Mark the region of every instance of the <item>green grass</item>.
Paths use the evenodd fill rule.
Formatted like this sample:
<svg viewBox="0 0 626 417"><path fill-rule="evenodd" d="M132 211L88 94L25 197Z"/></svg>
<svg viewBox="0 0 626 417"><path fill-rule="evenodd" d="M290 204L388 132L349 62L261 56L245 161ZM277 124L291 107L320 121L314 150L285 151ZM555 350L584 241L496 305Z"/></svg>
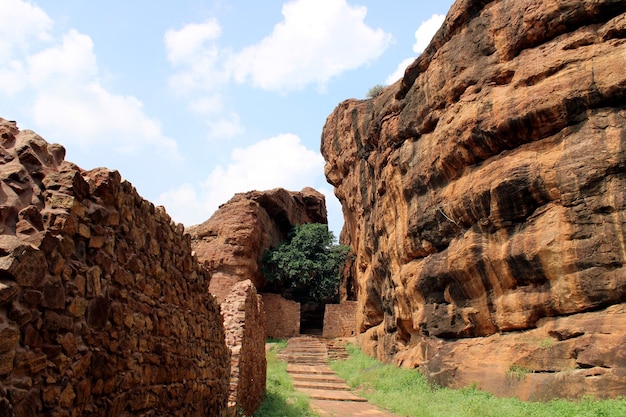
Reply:
<svg viewBox="0 0 626 417"><path fill-rule="evenodd" d="M490 394L479 390L474 387L457 390L430 386L425 377L415 370L398 368L391 365L384 365L364 354L356 346L347 346L351 357L347 360L333 362L331 366L337 374L346 380L350 386L357 389L357 393L372 402L403 416L420 417L564 417L626 417L626 399L599 401L588 399L578 401L556 400L548 402L525 402L512 398L497 398Z"/></svg>
<svg viewBox="0 0 626 417"><path fill-rule="evenodd" d="M267 372L266 395L263 403L254 415L254 417L315 417L318 415L310 410L308 398L299 392L295 391L292 380L286 370L287 364L281 361L277 358L277 353L286 346L287 340L268 340L268 343L276 343L271 350L267 352Z"/></svg>

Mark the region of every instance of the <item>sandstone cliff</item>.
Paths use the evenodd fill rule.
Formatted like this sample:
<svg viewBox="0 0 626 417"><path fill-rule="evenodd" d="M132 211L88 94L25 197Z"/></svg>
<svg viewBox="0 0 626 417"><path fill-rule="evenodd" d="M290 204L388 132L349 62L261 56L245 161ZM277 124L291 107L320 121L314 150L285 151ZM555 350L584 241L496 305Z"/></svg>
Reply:
<svg viewBox="0 0 626 417"><path fill-rule="evenodd" d="M381 358L420 368L435 381L456 387L475 383L498 394L537 399L581 395L613 396L626 394L626 80L626 2L611 0L526 0L458 0L428 48L405 72L404 78L370 101L349 100L340 104L328 118L322 134L322 152L327 162L325 172L343 206L345 226L340 239L353 247L357 256L345 285L349 293L354 286L358 300L358 329L363 349ZM520 368L528 372L522 381L509 377Z"/></svg>
<svg viewBox="0 0 626 417"><path fill-rule="evenodd" d="M258 264L266 250L284 240L294 225L308 223L328 223L324 195L311 188L306 188L299 192L290 192L283 189L277 189L266 191L254 191L237 194L217 210L210 219L200 225L190 227L187 231L191 236L193 248L198 259L211 272L210 292L221 301L225 299L233 285L249 278L259 291L264 287L264 278L259 269Z"/></svg>
<svg viewBox="0 0 626 417"><path fill-rule="evenodd" d="M140 197L130 183L123 181L117 172L104 169L85 171L64 160L65 150L59 145L50 145L32 131L19 131L14 123L0 119L0 416L17 416L115 416L124 415L187 416L226 415L230 364L219 307L207 291L209 274L193 259L190 238L183 234L183 226L173 223L165 212Z"/></svg>

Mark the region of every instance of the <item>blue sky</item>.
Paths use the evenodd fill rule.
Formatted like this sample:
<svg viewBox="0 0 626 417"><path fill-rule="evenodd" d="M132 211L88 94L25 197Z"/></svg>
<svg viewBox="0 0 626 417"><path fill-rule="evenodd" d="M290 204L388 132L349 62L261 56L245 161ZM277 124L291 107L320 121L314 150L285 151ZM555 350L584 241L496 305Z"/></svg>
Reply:
<svg viewBox="0 0 626 417"><path fill-rule="evenodd" d="M16 121L21 129L33 129L48 141L65 145L68 159L86 170L102 166L118 170L146 199L165 207L173 219L188 226L207 220L218 206L238 192L283 187L294 191L310 185L327 195L330 228L337 236L343 223L341 208L323 174L324 162L319 151L321 132L327 116L343 99L364 98L369 88L377 84L389 84L401 77L404 67L421 52L439 26L453 1L383 2L379 0L317 0L267 1L183 0L173 1L123 0L0 0L0 117Z"/></svg>

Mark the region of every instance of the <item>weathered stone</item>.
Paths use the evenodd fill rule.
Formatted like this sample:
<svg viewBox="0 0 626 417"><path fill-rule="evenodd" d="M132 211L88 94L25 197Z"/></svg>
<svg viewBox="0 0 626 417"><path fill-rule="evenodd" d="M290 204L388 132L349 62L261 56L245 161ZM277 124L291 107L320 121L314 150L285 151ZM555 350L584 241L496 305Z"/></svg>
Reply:
<svg viewBox="0 0 626 417"><path fill-rule="evenodd" d="M504 374L520 353L517 345L495 335L511 332L532 332L544 318L578 315L626 301L624 234L625 197L626 73L626 44L616 22L624 22L626 3L610 1L503 0L491 1L456 1L429 47L407 69L403 78L370 101L347 100L328 117L323 133L322 152L327 162L325 172L343 206L346 221L341 242L353 245L356 256L343 285L346 295L352 291L358 301L357 328L363 350L389 361L402 356L402 350L427 352L411 365L423 367L444 386L471 381L498 394L530 397L613 395L625 387L615 376L626 372L623 362L594 377L594 383L579 383L586 368L616 355L625 333L614 333L588 363L574 365L577 372L534 375L528 379L530 392L502 383ZM561 360L537 350L526 353L558 368ZM559 379L579 388L575 393L545 388ZM472 372L469 363L484 363L488 354L490 369ZM481 348L484 336L494 341L489 353ZM621 327L623 318L615 317L617 327ZM466 353L450 356L459 349Z"/></svg>
<svg viewBox="0 0 626 417"><path fill-rule="evenodd" d="M266 364L265 353L265 319L263 306L254 286L250 280L246 280L233 285L230 294L221 306L224 322L226 342L231 352L230 390L229 403L229 408L234 416L237 410L241 410L247 415L252 415L260 406L263 401L265 394Z"/></svg>
<svg viewBox="0 0 626 417"><path fill-rule="evenodd" d="M292 337L300 334L301 310L300 303L290 300L288 300L277 294L266 293L262 295L266 313L266 337L279 339Z"/></svg>
<svg viewBox="0 0 626 417"><path fill-rule="evenodd" d="M339 304L326 304L324 313L323 336L324 338L331 339L345 337L352 337L356 335L356 314L358 306L356 301L345 301Z"/></svg>
<svg viewBox="0 0 626 417"><path fill-rule="evenodd" d="M60 280L56 280L58 281L48 283L44 285L43 292L43 301L42 306L53 309L65 309L65 292L63 284Z"/></svg>
<svg viewBox="0 0 626 417"><path fill-rule="evenodd" d="M0 330L0 354L6 353L13 349L15 345L20 339L20 334L18 330L14 328L7 327Z"/></svg>
<svg viewBox="0 0 626 417"><path fill-rule="evenodd" d="M230 365L219 307L207 291L210 276L193 258L189 238L184 237L182 226L173 223L167 214L141 198L130 184L122 180L120 174L103 168L87 172L63 160L63 147L48 144L32 132L18 130L14 124L0 119L0 179L0 193L8 196L0 211L0 396L11 393L0 406L18 416L38 416L120 415L131 410L133 414L206 416L209 409L211 415L222 417L226 414Z"/></svg>
<svg viewBox="0 0 626 417"><path fill-rule="evenodd" d="M4 376L10 374L14 367L14 361L16 353L15 350L10 350L5 353L0 353L0 376Z"/></svg>
<svg viewBox="0 0 626 417"><path fill-rule="evenodd" d="M190 227L187 231L191 237L193 248L198 259L211 273L210 291L221 303L228 294L233 284L249 278L260 292L265 284L265 280L259 268L259 263L265 251L283 241L294 225L308 223L327 223L325 199L322 194L310 188L306 188L299 192L290 192L283 189L276 189L262 192L256 191L238 194L218 209L209 220L199 225Z"/></svg>
<svg viewBox="0 0 626 417"><path fill-rule="evenodd" d="M16 299L20 291L20 287L12 282L0 282L0 306L2 306L10 303Z"/></svg>

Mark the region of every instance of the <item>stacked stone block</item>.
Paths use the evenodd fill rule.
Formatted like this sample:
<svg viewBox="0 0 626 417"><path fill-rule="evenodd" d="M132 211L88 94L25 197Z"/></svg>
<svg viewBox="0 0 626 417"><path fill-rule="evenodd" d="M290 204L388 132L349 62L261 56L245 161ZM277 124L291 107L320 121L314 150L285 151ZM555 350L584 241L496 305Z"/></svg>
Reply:
<svg viewBox="0 0 626 417"><path fill-rule="evenodd" d="M262 294L266 315L266 330L265 328L266 337L271 338L282 339L300 335L301 305L294 301L288 300L277 294L267 293Z"/></svg>
<svg viewBox="0 0 626 417"><path fill-rule="evenodd" d="M229 295L221 306L224 320L226 343L231 352L230 394L228 404L230 416L238 416L240 412L250 416L259 408L263 401L265 392L266 372L265 343L265 318L263 304L261 298L257 293L254 285L249 279L238 283L233 286Z"/></svg>
<svg viewBox="0 0 626 417"><path fill-rule="evenodd" d="M345 301L339 304L327 304L325 308L323 330L323 337L328 338L351 337L356 335L356 315L358 304L356 301Z"/></svg>
<svg viewBox="0 0 626 417"><path fill-rule="evenodd" d="M112 416L135 415L170 416L223 416L226 411L230 365L219 307L208 293L208 275L192 257L189 237L184 235L182 225L174 224L164 210L142 199L130 183L123 181L117 172L104 169L85 171L64 160L64 149L58 145L50 145L31 131L19 131L14 123L0 120L0 416Z"/></svg>

